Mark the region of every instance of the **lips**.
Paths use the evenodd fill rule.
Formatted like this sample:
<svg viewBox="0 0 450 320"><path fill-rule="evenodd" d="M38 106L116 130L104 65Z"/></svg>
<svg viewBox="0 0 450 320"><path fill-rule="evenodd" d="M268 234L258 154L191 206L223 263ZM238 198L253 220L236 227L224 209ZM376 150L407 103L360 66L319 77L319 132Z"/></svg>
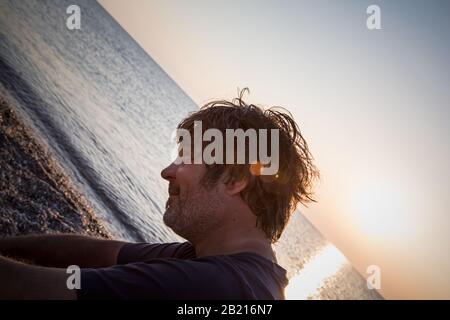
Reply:
<svg viewBox="0 0 450 320"><path fill-rule="evenodd" d="M180 191L179 187L173 186L169 186L169 190L168 191L170 196L175 196L179 195Z"/></svg>

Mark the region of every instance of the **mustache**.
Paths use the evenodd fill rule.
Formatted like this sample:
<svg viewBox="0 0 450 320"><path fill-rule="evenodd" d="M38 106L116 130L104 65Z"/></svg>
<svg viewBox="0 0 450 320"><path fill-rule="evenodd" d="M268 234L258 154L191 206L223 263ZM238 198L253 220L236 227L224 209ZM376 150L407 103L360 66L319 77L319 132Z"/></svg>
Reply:
<svg viewBox="0 0 450 320"><path fill-rule="evenodd" d="M180 192L180 188L177 186L171 183L169 183L169 186L168 191L169 195L178 195Z"/></svg>

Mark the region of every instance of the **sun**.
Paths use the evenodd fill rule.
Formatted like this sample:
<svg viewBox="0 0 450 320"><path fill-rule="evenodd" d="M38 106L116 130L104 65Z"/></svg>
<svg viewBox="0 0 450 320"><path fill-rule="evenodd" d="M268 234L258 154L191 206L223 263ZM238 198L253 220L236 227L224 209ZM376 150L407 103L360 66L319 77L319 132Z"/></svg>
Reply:
<svg viewBox="0 0 450 320"><path fill-rule="evenodd" d="M380 241L388 241L403 238L407 238L416 227L416 223L413 213L414 211L409 206L410 201L406 192L407 188L385 181L379 181L378 183L364 184L359 185L352 193L352 205L351 212L355 226L368 237Z"/></svg>

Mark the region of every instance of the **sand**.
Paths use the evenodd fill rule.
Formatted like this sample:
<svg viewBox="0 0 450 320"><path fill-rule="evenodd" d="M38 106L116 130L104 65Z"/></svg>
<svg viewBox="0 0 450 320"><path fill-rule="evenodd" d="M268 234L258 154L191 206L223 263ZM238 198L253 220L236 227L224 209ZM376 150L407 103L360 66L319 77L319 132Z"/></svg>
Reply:
<svg viewBox="0 0 450 320"><path fill-rule="evenodd" d="M77 189L50 151L25 123L20 117L19 113L7 104L6 100L0 97L0 237L27 234L56 233L72 233L83 234L105 238L111 237L96 217L92 207Z"/></svg>

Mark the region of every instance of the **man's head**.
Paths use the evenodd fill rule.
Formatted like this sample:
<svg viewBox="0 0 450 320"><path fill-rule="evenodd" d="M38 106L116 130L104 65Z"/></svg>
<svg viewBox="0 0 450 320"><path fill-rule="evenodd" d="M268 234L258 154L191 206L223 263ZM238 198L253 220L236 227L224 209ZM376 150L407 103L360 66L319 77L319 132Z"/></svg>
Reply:
<svg viewBox="0 0 450 320"><path fill-rule="evenodd" d="M297 125L290 114L281 108L272 108L264 110L254 105L245 103L242 98L244 89L234 101L212 101L180 122L178 128L193 133L195 125L201 122L203 133L209 129L216 129L226 137L226 130L251 129L267 131L268 139L263 139L257 135L256 147L260 150L262 142L270 154L277 150L278 172L268 175L261 175L261 167L267 167L257 153L257 159L251 159L249 152L251 140L245 139L245 164L227 163L200 164L173 163L161 172L162 177L169 181L169 198L164 216L164 222L178 234L194 243L200 241L210 233L231 222L252 224L263 231L268 239L274 242L278 240L290 217L299 202L304 204L313 200L311 188L314 180L318 177L318 172L312 162L312 157ZM271 136L274 128L277 132L278 148L272 151ZM227 145L231 142L225 139L223 148L214 151L223 153L222 159L226 159ZM236 151L238 144L233 142L232 147ZM205 150L206 144L203 140L201 148ZM252 214L239 214L239 212L249 212Z"/></svg>

